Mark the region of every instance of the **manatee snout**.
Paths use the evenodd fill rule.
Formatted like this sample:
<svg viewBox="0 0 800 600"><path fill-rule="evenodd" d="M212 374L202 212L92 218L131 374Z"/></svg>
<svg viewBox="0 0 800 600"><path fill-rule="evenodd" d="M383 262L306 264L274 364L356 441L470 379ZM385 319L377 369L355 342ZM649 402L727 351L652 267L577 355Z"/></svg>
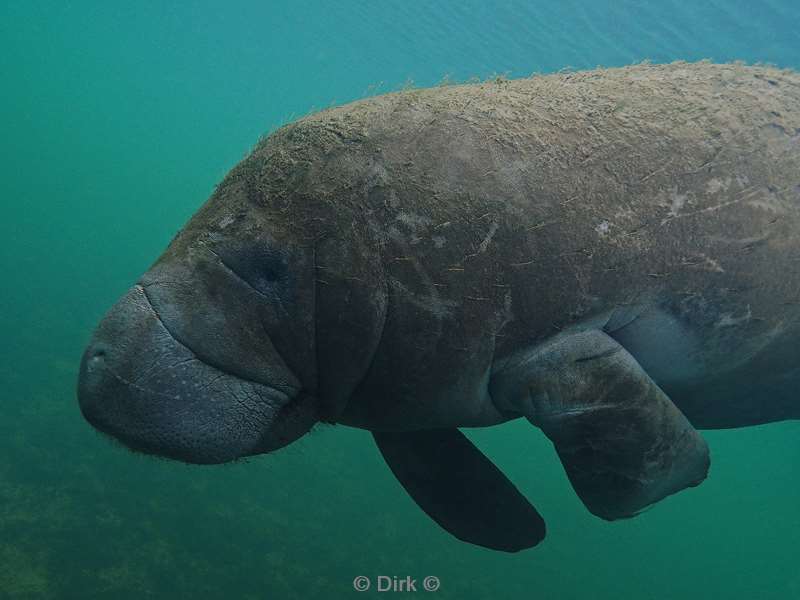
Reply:
<svg viewBox="0 0 800 600"><path fill-rule="evenodd" d="M220 463L282 447L306 433L317 420L315 399L283 359L266 332L276 311L274 304L251 290L212 253L206 253L203 259L156 265L114 305L98 326L84 354L80 368L78 395L81 411L90 424L134 450L192 463Z"/></svg>

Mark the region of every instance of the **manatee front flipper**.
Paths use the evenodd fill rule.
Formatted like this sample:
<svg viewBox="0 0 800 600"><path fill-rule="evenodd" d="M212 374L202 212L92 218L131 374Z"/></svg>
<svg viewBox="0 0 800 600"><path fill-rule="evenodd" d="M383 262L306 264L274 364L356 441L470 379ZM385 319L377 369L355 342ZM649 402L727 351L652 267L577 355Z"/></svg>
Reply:
<svg viewBox="0 0 800 600"><path fill-rule="evenodd" d="M537 545L545 537L545 523L537 511L487 457L482 454L458 429L437 429L433 430L397 433L375 432L373 436L385 460L399 481L420 507L443 528L461 540L496 550L514 552Z"/></svg>
<svg viewBox="0 0 800 600"><path fill-rule="evenodd" d="M687 487L698 485L706 476L709 465L709 452L705 442L680 411L623 347L601 330L560 334L550 341L517 354L495 368L490 388L493 401L502 409L521 413L543 430L554 444L573 487L589 510L596 515L609 520L633 516L645 507Z"/></svg>

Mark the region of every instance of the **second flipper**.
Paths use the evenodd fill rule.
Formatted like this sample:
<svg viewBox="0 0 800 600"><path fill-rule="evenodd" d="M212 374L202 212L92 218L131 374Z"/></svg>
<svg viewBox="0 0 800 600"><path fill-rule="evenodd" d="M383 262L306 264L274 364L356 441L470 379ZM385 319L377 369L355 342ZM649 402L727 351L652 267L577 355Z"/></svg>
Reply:
<svg viewBox="0 0 800 600"><path fill-rule="evenodd" d="M591 330L565 334L511 357L494 371L490 390L495 403L503 409L524 415L544 432L552 441L575 491L593 514L609 520L631 517L645 507L687 487L698 485L706 476L710 462L707 444L680 411L623 347L602 331Z"/></svg>
<svg viewBox="0 0 800 600"><path fill-rule="evenodd" d="M437 429L433 430L397 433L374 432L373 436L386 462L402 485L421 508L443 528L461 540L497 550L514 552L537 545L545 537L545 523L537 511L487 457L482 454L458 429Z"/></svg>

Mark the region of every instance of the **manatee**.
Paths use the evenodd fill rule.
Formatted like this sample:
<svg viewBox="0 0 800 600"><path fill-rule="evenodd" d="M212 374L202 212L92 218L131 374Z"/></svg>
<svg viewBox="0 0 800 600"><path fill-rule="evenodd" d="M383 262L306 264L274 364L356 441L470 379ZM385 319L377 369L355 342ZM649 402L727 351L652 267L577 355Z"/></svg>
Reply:
<svg viewBox="0 0 800 600"><path fill-rule="evenodd" d="M567 73L406 91L373 97L308 116L271 133L229 173L151 267L102 319L83 356L78 385L79 407L90 424L134 450L192 463L219 463L273 451L294 442L320 422L369 429L388 466L414 501L437 523L460 540L511 553L535 545L546 536L540 512L460 430L526 419L549 437L572 485L589 511L606 520L629 518L665 497L701 483L709 468L709 450L698 430L739 427L800 418L800 75L773 67L681 62Z"/></svg>

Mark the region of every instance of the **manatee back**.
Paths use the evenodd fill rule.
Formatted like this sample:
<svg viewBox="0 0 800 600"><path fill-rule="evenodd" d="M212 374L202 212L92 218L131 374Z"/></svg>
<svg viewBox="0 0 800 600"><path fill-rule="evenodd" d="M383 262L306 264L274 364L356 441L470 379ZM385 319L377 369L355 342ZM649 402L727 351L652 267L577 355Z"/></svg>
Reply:
<svg viewBox="0 0 800 600"><path fill-rule="evenodd" d="M476 421L487 418L481 408L486 396L478 391L494 359L580 323L598 323L628 306L656 304L705 341L699 358L711 369L749 360L797 322L800 174L800 78L794 72L736 64L678 63L649 65L410 91L365 100L307 118L297 126L338 139L323 166L315 166L312 181L324 183L331 205L363 225L382 261L388 292L388 317L368 375L357 392L366 414L392 421L433 415L442 404L463 406ZM395 396L396 414L386 410L385 395ZM425 403L411 396L438 399Z"/></svg>

